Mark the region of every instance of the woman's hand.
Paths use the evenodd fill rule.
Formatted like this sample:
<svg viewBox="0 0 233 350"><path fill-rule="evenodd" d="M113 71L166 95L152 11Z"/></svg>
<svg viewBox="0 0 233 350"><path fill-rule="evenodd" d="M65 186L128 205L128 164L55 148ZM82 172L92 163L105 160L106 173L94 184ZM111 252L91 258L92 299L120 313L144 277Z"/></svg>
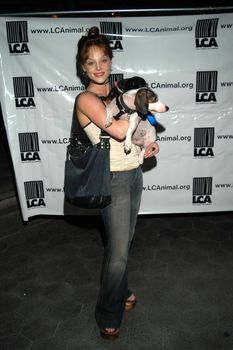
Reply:
<svg viewBox="0 0 233 350"><path fill-rule="evenodd" d="M159 146L157 142L151 142L153 143L149 144L146 148L144 157L147 158L149 158L156 155L159 151Z"/></svg>

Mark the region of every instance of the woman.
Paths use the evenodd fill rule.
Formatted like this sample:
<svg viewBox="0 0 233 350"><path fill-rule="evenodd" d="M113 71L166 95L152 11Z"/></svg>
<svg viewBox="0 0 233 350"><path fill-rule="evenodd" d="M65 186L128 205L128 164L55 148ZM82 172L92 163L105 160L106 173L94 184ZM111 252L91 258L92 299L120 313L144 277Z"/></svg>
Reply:
<svg viewBox="0 0 233 350"><path fill-rule="evenodd" d="M140 204L142 189L142 171L138 161L138 157L140 150L137 146L133 145L130 153L126 154L124 150L124 140L128 126L128 120L114 120L111 126L105 129L106 110L101 98L107 96L110 90L109 79L113 55L106 36L100 35L97 27L92 27L87 34L80 39L78 45L78 51L76 59L78 75L85 81L86 90L77 97L76 104L76 112L79 123L82 127L93 144L99 143L100 128L106 131L110 136L110 160L112 195L112 203L103 209L101 211L106 231L107 241L101 277L101 286L95 313L97 323L102 337L112 339L118 337L124 310L132 309L136 304L136 296L128 289L127 278L127 263L129 250L133 237ZM158 153L159 147L155 141L146 148L145 157L151 157Z"/></svg>

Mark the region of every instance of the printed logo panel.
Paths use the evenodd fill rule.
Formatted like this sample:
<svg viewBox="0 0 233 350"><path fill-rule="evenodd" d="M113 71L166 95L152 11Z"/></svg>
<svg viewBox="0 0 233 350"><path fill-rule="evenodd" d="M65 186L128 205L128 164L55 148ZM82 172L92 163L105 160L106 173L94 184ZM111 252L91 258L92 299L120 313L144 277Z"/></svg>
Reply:
<svg viewBox="0 0 233 350"><path fill-rule="evenodd" d="M9 21L11 22L6 22L6 25L7 39L10 53L15 55L20 54L29 54L30 52L28 46L28 32L27 21Z"/></svg>
<svg viewBox="0 0 233 350"><path fill-rule="evenodd" d="M20 133L18 134L21 159L22 162L36 162L40 161L39 150L39 144L38 135L37 131L32 133Z"/></svg>
<svg viewBox="0 0 233 350"><path fill-rule="evenodd" d="M214 49L218 48L217 39L216 41L217 35L217 30L219 18L215 18L211 19L197 20L196 28L195 33L196 44L196 48L201 49Z"/></svg>
<svg viewBox="0 0 233 350"><path fill-rule="evenodd" d="M34 88L33 84L32 77L13 77L13 85L15 98L15 102L16 108L35 108L36 106L33 98L34 96Z"/></svg>
<svg viewBox="0 0 233 350"><path fill-rule="evenodd" d="M212 127L210 128L195 128L194 131L194 157L203 158L209 157L213 157L214 155L213 149L214 145L214 128Z"/></svg>
<svg viewBox="0 0 233 350"><path fill-rule="evenodd" d="M121 80L125 78L124 77L123 74L110 74L109 79L109 83L111 88L116 82Z"/></svg>
<svg viewBox="0 0 233 350"><path fill-rule="evenodd" d="M44 199L45 198L44 194L44 190L43 181L27 181L29 182L24 182L25 193L27 204L27 208L30 209L36 208L39 207L46 207Z"/></svg>
<svg viewBox="0 0 233 350"><path fill-rule="evenodd" d="M217 101L216 97L217 87L217 82L218 72L216 71L198 71L196 74L196 102L199 103L216 103Z"/></svg>
<svg viewBox="0 0 233 350"><path fill-rule="evenodd" d="M100 22L100 32L108 37L110 45L113 51L123 51L122 40L122 23L120 22Z"/></svg>
<svg viewBox="0 0 233 350"><path fill-rule="evenodd" d="M211 199L212 191L212 177L200 177L196 178L193 178L193 196L192 203L196 205L208 205L212 203Z"/></svg>

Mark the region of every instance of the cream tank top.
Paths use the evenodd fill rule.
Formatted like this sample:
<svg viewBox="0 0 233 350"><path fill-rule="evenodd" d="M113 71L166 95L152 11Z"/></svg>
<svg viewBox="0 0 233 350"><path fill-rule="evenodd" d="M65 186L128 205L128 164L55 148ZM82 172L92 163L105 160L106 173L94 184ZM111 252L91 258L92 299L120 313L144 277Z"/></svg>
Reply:
<svg viewBox="0 0 233 350"><path fill-rule="evenodd" d="M126 154L124 150L124 141L118 141L111 137L110 138L110 171L124 171L131 170L136 168L140 165L139 163L139 159L140 147L132 144L131 152ZM100 129L92 122L91 122L82 129L85 131L92 144L96 144L100 141L99 136L100 138Z"/></svg>

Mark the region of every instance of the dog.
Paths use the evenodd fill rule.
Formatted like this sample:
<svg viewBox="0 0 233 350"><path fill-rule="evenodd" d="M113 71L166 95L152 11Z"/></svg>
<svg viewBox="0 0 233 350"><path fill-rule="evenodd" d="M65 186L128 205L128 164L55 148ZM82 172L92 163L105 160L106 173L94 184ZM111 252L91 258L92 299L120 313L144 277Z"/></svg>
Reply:
<svg viewBox="0 0 233 350"><path fill-rule="evenodd" d="M106 127L111 125L113 118L129 119L129 127L127 131L124 147L126 153L130 152L133 143L141 147L141 152L139 156L139 163L142 164L144 160L144 156L145 150L148 145L156 140L156 129L149 121L146 116L149 112L153 114L156 113L162 113L168 111L169 107L162 102L158 100L158 96L150 88L146 87L146 84L144 80L139 82L145 86L135 89L125 91L119 88L119 86L124 87L126 90L125 84L119 83L113 87L114 91L110 92L109 96L117 95L106 106ZM132 79L128 86L132 86ZM125 92L118 92L123 91Z"/></svg>

